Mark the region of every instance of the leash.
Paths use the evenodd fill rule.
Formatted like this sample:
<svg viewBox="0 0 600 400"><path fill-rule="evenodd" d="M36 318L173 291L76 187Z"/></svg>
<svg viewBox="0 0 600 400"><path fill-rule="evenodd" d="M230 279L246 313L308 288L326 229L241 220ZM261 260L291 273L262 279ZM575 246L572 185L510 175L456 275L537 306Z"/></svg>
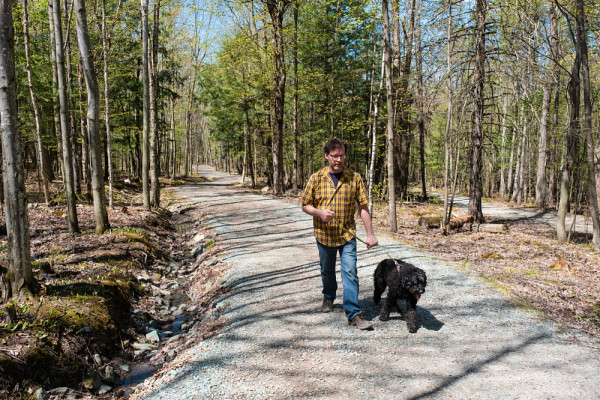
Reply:
<svg viewBox="0 0 600 400"><path fill-rule="evenodd" d="M393 260L399 270L399 265L395 258L394 258L385 250L382 251L388 256L388 258ZM360 238L355 234L354 233L354 238L355 238L362 243L368 246L368 245L365 241ZM339 225L343 231L345 231L347 233L351 233L348 229L343 226L344 225L339 224ZM335 217L333 221L332 220L332 225L335 224L337 224L337 220Z"/></svg>
<svg viewBox="0 0 600 400"><path fill-rule="evenodd" d="M336 187L332 195L326 204L324 208L328 207L342 185L340 181ZM392 257L388 252L384 250L384 251L389 258L393 260L397 267L399 272L399 265L395 258ZM355 232L354 236L357 240L364 244L368 247L368 244L363 240L358 237ZM341 224L339 224L342 230L348 233L352 233L347 229ZM335 216L331 223L331 225L333 225L337 223L337 219ZM326 225L327 227L327 222Z"/></svg>

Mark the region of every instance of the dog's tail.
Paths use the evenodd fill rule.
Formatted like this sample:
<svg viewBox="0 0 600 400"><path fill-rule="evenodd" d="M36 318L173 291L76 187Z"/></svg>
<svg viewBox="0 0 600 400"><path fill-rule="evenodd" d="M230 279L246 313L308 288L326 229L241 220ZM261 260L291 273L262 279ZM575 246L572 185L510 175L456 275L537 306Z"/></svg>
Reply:
<svg viewBox="0 0 600 400"><path fill-rule="evenodd" d="M384 262L382 261L376 268L374 274L374 300L375 304L379 304L381 297L387 286L384 277L384 268L383 266Z"/></svg>

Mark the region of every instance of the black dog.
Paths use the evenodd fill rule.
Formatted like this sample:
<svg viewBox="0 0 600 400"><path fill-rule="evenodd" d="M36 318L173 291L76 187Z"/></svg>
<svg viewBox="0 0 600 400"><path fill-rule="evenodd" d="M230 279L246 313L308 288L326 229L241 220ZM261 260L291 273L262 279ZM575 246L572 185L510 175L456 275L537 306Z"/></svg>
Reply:
<svg viewBox="0 0 600 400"><path fill-rule="evenodd" d="M379 304L381 297L387 286L389 288L387 297L379 318L382 321L387 321L391 311L398 310L397 299L406 299L406 320L409 332L413 333L417 331L417 318L416 305L421 296L425 291L427 280L425 272L411 264L402 261L397 259L386 259L379 263L374 273L374 300L375 304Z"/></svg>

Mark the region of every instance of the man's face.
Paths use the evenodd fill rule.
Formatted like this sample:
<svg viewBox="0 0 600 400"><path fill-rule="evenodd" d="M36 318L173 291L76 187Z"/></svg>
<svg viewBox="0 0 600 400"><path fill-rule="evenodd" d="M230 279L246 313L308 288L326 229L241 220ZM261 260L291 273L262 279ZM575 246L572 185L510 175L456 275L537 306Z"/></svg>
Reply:
<svg viewBox="0 0 600 400"><path fill-rule="evenodd" d="M341 147L331 150L329 153L325 153L325 157L328 161L329 167L329 172L333 173L337 173L342 172L344 168L345 154L345 148Z"/></svg>

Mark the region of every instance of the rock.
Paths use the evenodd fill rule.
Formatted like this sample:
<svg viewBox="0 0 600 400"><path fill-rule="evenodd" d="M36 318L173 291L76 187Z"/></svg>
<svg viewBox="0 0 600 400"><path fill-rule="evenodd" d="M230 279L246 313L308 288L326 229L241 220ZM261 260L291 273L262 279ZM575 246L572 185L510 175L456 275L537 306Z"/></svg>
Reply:
<svg viewBox="0 0 600 400"><path fill-rule="evenodd" d="M59 399L68 400L76 400L77 398L77 393L72 389L65 387L59 387L51 390L49 392L50 395L57 395Z"/></svg>
<svg viewBox="0 0 600 400"><path fill-rule="evenodd" d="M115 379L114 367L110 364L105 367L105 382L112 384L114 383Z"/></svg>
<svg viewBox="0 0 600 400"><path fill-rule="evenodd" d="M84 327L80 329L76 332L76 335L79 335L83 333L90 333L92 331L90 327Z"/></svg>
<svg viewBox="0 0 600 400"><path fill-rule="evenodd" d="M132 347L137 350L143 351L147 351L155 349L157 347L153 344L147 343L137 343L137 342L132 344Z"/></svg>
<svg viewBox="0 0 600 400"><path fill-rule="evenodd" d="M95 391L101 387L102 381L100 373L96 370L94 370L91 375L84 379L82 383L85 388L91 391Z"/></svg>
<svg viewBox="0 0 600 400"><path fill-rule="evenodd" d="M200 309L196 306L192 305L186 309L186 313L194 315L197 314Z"/></svg>
<svg viewBox="0 0 600 400"><path fill-rule="evenodd" d="M261 191L264 195L264 193L267 193L272 190L271 189L269 186L266 186L262 188Z"/></svg>
<svg viewBox="0 0 600 400"><path fill-rule="evenodd" d="M94 361L98 367L102 365L102 359L100 355L98 354L94 354L93 357Z"/></svg>
<svg viewBox="0 0 600 400"><path fill-rule="evenodd" d="M146 335L146 338L151 341L156 343L160 342L160 336L157 330L152 330L151 332Z"/></svg>
<svg viewBox="0 0 600 400"><path fill-rule="evenodd" d="M182 336L180 335L176 335L171 337L165 342L168 344L175 342L180 340Z"/></svg>
<svg viewBox="0 0 600 400"><path fill-rule="evenodd" d="M192 249L192 257L195 258L196 258L204 252L206 248L204 248L206 247L202 245L197 247L196 247Z"/></svg>
<svg viewBox="0 0 600 400"><path fill-rule="evenodd" d="M126 373L130 371L130 369L129 365L125 364L121 365L118 367L122 370L120 371L126 372Z"/></svg>
<svg viewBox="0 0 600 400"><path fill-rule="evenodd" d="M112 387L107 385L101 385L97 393L98 395L102 395L107 393L112 390Z"/></svg>
<svg viewBox="0 0 600 400"><path fill-rule="evenodd" d="M141 270L143 271L136 275L136 276L138 280L143 282L147 282L151 281L151 279L147 272L145 270Z"/></svg>
<svg viewBox="0 0 600 400"><path fill-rule="evenodd" d="M50 394L40 387L36 390L34 395L36 400L48 400L50 396Z"/></svg>
<svg viewBox="0 0 600 400"><path fill-rule="evenodd" d="M183 323L182 325L181 323L180 330L183 331L188 331L189 329L189 324L185 323Z"/></svg>
<svg viewBox="0 0 600 400"><path fill-rule="evenodd" d="M196 233L192 239L191 240L193 244L196 244L202 242L204 239L205 241L205 235L200 233Z"/></svg>

